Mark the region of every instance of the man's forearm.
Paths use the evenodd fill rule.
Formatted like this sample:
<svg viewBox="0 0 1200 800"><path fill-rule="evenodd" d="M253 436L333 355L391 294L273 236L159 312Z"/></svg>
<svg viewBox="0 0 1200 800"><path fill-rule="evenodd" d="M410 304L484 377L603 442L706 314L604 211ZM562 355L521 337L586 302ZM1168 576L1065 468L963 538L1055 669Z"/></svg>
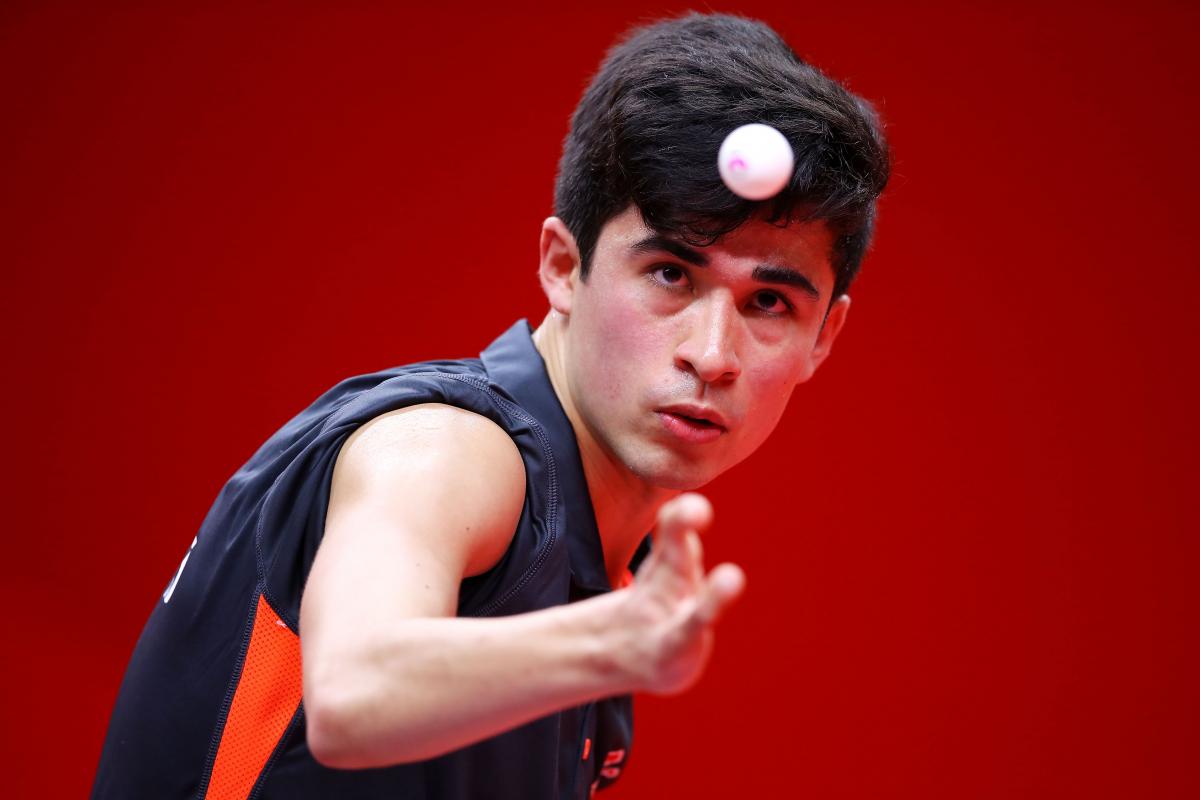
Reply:
<svg viewBox="0 0 1200 800"><path fill-rule="evenodd" d="M309 746L315 757L330 766L360 769L432 758L566 707L640 688L628 659L628 633L612 623L620 615L621 593L613 593L572 604L515 616L491 618L424 618L399 620L389 634L354 646L320 654L313 663L306 663L304 692Z"/></svg>
<svg viewBox="0 0 1200 800"><path fill-rule="evenodd" d="M724 563L705 575L698 534L711 523L711 506L698 495L682 495L660 509L654 550L641 566L634 586L570 604L520 615L484 619L418 615L381 616L367 604L353 617L314 614L333 594L318 595L307 617L301 612L304 695L309 749L320 762L340 768L367 768L428 759L487 738L553 712L599 698L641 690L664 694L681 692L699 679L712 647L712 625L741 592L745 581L740 568ZM311 584L305 602L314 599Z"/></svg>

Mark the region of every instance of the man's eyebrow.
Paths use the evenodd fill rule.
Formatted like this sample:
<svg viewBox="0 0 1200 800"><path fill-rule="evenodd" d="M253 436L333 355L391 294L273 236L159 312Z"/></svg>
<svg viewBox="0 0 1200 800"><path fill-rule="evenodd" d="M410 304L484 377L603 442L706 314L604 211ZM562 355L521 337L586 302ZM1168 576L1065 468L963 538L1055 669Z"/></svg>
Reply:
<svg viewBox="0 0 1200 800"><path fill-rule="evenodd" d="M785 285L797 288L814 300L820 300L820 293L810 280L802 273L787 267L768 265L761 265L754 268L751 278L764 283L772 283Z"/></svg>
<svg viewBox="0 0 1200 800"><path fill-rule="evenodd" d="M656 234L635 242L630 248L632 252L641 253L665 252L694 266L707 267L710 259L702 253L675 240ZM820 296L817 287L802 273L789 267L774 265L759 265L753 271L751 277L758 282L785 285L799 289L813 300L819 300Z"/></svg>
<svg viewBox="0 0 1200 800"><path fill-rule="evenodd" d="M679 259L695 266L706 267L709 262L708 257L694 249L676 241L660 235L651 235L631 245L630 250L635 253L667 252Z"/></svg>

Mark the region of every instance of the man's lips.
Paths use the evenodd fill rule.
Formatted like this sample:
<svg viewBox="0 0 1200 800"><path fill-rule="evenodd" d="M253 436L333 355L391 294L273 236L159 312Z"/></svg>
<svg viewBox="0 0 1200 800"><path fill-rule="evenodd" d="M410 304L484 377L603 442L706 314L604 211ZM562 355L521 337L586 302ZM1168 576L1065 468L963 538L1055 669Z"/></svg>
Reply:
<svg viewBox="0 0 1200 800"><path fill-rule="evenodd" d="M726 420L714 409L692 404L677 404L658 409L657 413L665 430L675 438L689 444L703 444L715 441L728 431Z"/></svg>
<svg viewBox="0 0 1200 800"><path fill-rule="evenodd" d="M690 422L716 427L724 431L728 430L728 424L723 416L713 408L691 404L675 404L658 409L659 412L674 415Z"/></svg>

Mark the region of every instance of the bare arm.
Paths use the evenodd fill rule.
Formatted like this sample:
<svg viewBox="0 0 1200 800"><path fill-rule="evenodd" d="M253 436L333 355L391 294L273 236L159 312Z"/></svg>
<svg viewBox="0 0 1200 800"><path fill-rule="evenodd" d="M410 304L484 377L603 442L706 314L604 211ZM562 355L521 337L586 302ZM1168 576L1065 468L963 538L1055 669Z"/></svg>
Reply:
<svg viewBox="0 0 1200 800"><path fill-rule="evenodd" d="M517 524L524 499L525 477L519 453L505 432L482 417L452 407L428 405L386 415L361 428L344 446L335 469L325 535L305 588L300 623L309 747L327 765L348 768L388 765L434 757L568 706L633 690L680 691L698 678L711 645L711 626L722 608L741 591L742 575L728 564L704 576L697 530L707 526L712 511L701 497L685 496L664 507L654 554L641 571L637 586L570 605L504 618L470 619L454 617L460 580L491 567L505 551Z"/></svg>

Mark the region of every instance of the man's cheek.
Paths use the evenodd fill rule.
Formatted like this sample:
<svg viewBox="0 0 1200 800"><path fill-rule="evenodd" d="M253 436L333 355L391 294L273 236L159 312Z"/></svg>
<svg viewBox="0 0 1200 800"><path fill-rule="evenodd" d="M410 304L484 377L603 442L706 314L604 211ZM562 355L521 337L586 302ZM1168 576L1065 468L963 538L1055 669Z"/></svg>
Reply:
<svg viewBox="0 0 1200 800"><path fill-rule="evenodd" d="M788 362L783 364L775 364L762 366L746 371L741 378L753 389L750 391L749 412L777 418L785 407L797 383L800 368L796 363Z"/></svg>
<svg viewBox="0 0 1200 800"><path fill-rule="evenodd" d="M654 381L659 370L656 365L659 338L656 331L638 314L628 306L616 305L603 318L601 334L598 338L599 346L593 360L597 375L602 381L600 388L610 402L622 401L626 398L637 395L639 388Z"/></svg>
<svg viewBox="0 0 1200 800"><path fill-rule="evenodd" d="M633 302L633 298L628 298L623 302L612 303L603 317L602 340L608 344L609 352L622 354L626 361L640 363L653 357L660 345L663 333L661 321L649 317Z"/></svg>

